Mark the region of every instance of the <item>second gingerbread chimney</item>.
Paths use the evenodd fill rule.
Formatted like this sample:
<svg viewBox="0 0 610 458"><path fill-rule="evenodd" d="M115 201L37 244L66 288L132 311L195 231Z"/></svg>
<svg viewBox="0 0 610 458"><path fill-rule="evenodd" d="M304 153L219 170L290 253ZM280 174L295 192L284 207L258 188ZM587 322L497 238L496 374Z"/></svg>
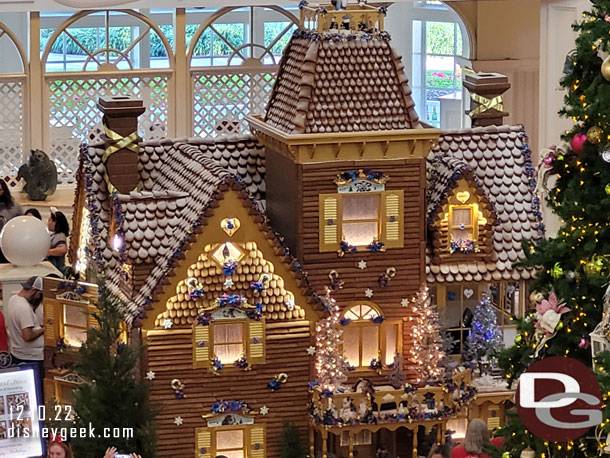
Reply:
<svg viewBox="0 0 610 458"><path fill-rule="evenodd" d="M140 180L138 171L139 149L138 143L141 139L138 135L138 118L145 110L141 100L125 96L108 97L104 96L99 98L98 107L104 114L103 119L104 133L102 137L105 143L105 149L103 160L105 166L107 183L110 193L115 191L119 193L126 194L136 189Z"/></svg>
<svg viewBox="0 0 610 458"><path fill-rule="evenodd" d="M502 94L511 87L507 76L497 73L488 73L481 72L477 73L464 73L464 77L463 86L470 91L471 97L471 110L467 113L471 118L473 127L479 126L502 125L504 117L510 114L504 111Z"/></svg>

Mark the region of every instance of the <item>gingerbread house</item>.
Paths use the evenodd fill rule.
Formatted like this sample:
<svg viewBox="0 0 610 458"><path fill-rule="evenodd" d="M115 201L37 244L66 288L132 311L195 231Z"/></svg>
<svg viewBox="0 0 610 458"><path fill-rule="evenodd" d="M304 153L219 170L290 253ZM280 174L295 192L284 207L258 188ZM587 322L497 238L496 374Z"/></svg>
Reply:
<svg viewBox="0 0 610 458"><path fill-rule="evenodd" d="M398 361L409 378L412 318L409 300L427 279L440 288L441 276L456 269L482 281L497 278L493 272L477 274L469 270L492 266L512 281L510 249L500 256L496 252L496 234L509 209L499 205L499 196L487 189L489 168L472 162L481 154L496 156L496 167L526 166L525 141L520 129L491 127L446 135L419 122L404 68L383 30L384 8L350 5L347 10L301 5L301 24L286 49L266 112L248 118L255 137L239 135L209 139L166 140L143 143L137 138L137 118L143 111L137 101L121 98L101 99L99 105L104 114L105 143L82 147L74 215L73 261L84 276L103 266L111 289L127 302L127 320L148 344L143 369L152 385L151 397L164 408L158 419L159 456L279 456L282 423L289 421L308 434L310 455L372 456L382 444L394 455L418 456L418 438L433 429L440 439L449 419L466 416L463 406L473 397L469 371L463 371L443 386L391 387L386 380ZM350 367L348 379L330 396L314 384L315 325L324 315L324 294L329 288L340 310L343 335L342 350ZM442 213L459 214L468 205L472 221L463 228L483 237L473 252L451 252L452 227ZM497 235L500 244L506 232Z"/></svg>
<svg viewBox="0 0 610 458"><path fill-rule="evenodd" d="M455 352L460 354L470 325L463 319L476 307L484 290L490 286L499 324L504 327L508 342L512 341L510 332L512 316L523 316L528 296L528 284L535 274L535 269L517 269L513 265L524 258L523 243L539 239L544 231L539 199L535 193L535 171L523 126L491 126L444 132L429 156L427 202L428 246L426 269L427 279L445 322L456 341Z"/></svg>

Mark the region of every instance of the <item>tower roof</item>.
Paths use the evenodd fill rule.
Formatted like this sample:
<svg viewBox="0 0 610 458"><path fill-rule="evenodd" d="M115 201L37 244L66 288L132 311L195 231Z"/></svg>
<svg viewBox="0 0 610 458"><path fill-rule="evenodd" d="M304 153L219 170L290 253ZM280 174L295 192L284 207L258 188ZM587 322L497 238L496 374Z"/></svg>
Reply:
<svg viewBox="0 0 610 458"><path fill-rule="evenodd" d="M390 45L390 36L386 32L368 31L333 31L321 33L311 31L297 30L286 48L266 112L265 121L281 131L294 134L313 133L353 132L412 129L421 127L401 58Z"/></svg>

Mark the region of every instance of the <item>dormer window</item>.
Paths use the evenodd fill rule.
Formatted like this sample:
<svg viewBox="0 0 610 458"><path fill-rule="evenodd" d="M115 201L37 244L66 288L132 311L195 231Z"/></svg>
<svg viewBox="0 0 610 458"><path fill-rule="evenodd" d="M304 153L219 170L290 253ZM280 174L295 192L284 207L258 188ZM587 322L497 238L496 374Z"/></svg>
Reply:
<svg viewBox="0 0 610 458"><path fill-rule="evenodd" d="M320 252L336 251L343 247L343 251L362 251L373 248L375 252L379 247L390 248L403 246L404 194L403 190L385 190L385 183L389 177L376 172L360 170L356 172L346 172L339 175L335 181L338 193L332 194L319 194L320 214Z"/></svg>
<svg viewBox="0 0 610 458"><path fill-rule="evenodd" d="M487 198L476 181L468 175L457 180L453 188L446 191L446 201L439 206L435 216L431 221L432 234L431 239L435 257L438 263L442 258L450 261L462 257L470 259L474 257L488 258L492 250L493 238L493 231L492 226L495 219L495 214Z"/></svg>

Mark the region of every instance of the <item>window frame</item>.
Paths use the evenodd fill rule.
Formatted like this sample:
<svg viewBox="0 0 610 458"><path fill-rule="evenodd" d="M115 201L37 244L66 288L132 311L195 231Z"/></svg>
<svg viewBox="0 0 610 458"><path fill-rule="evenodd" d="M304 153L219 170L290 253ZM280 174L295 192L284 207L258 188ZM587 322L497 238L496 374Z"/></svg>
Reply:
<svg viewBox="0 0 610 458"><path fill-rule="evenodd" d="M319 227L318 236L320 252L330 252L339 250L343 241L343 196L349 197L361 195L379 195L378 224L378 235L375 241L382 243L385 248L404 248L404 229L405 225L404 210L405 197L403 189L387 189L382 191L355 193L319 193L318 198L318 209ZM336 218L327 218L327 208L325 202L330 199L336 199ZM329 242L325 236L326 227L336 227L335 241ZM388 238L388 230L395 221L399 224L395 239ZM396 198L398 202L395 215L389 215L388 207L391 203L392 197ZM352 246L359 252L367 252L367 245ZM369 220L346 220L349 222L365 222ZM333 224L328 224L331 219ZM368 243L373 243L373 239Z"/></svg>
<svg viewBox="0 0 610 458"><path fill-rule="evenodd" d="M472 239L475 243L479 244L479 214L475 215L475 204L449 204L448 221L448 245L450 249L453 238L453 230L460 229L460 225L455 225L453 219L455 210L469 209L470 215L470 224L463 227L466 229L472 229Z"/></svg>
<svg viewBox="0 0 610 458"><path fill-rule="evenodd" d="M369 244L374 240L378 240L379 241L382 235L382 213L383 191L376 191L378 192L354 193L342 194L340 207L341 213L339 218L341 230L341 240L344 240L344 236L343 229L345 224L372 223L377 223L377 236L373 238ZM346 197L349 199L356 199L368 196L377 196L377 218L355 219L345 219L343 203L343 199ZM359 249L365 248L368 244L366 245L352 245ZM346 240L350 245L352 244Z"/></svg>
<svg viewBox="0 0 610 458"><path fill-rule="evenodd" d="M360 365L354 366L356 372L371 371L370 366L370 361L364 362L362 357L363 347L363 343L362 338L364 329L373 327L377 327L378 331L377 340L377 354L376 358L380 358L383 368L389 370L389 365L385 362L388 357L387 338L387 328L391 326L396 327L396 349L391 353L392 361L396 353L402 353L402 320L398 319L384 319L382 323L377 324L368 319L360 319L351 321L344 328L351 328L353 327L358 329L358 347L359 359ZM364 305L370 307L378 316L383 317L380 308L375 304L365 301L361 301L356 303L352 303L342 311L341 318L345 318L347 313L356 308ZM343 342L341 350L345 354L345 347ZM351 365L351 361L347 362Z"/></svg>
<svg viewBox="0 0 610 458"><path fill-rule="evenodd" d="M80 345L69 345L67 339L66 327L67 328L77 329L85 332L85 338L86 336L86 330L88 329L89 321L90 305L80 304L76 302L69 303L68 301L62 301L59 319L60 335L64 340L64 342L69 348L77 350L82 346L82 341ZM65 319L66 315L66 306L72 307L79 308L83 314L85 321L85 327L67 324Z"/></svg>
<svg viewBox="0 0 610 458"><path fill-rule="evenodd" d="M241 326L242 334L242 339L241 343L242 349L242 357L249 358L249 347L247 344L248 326L247 319L238 318L236 319L228 319L216 320L208 326L212 326L210 336L211 354L212 358L217 357L216 348L218 344L220 346L237 345L237 343L225 343L217 344L215 340L216 327L226 325L238 324ZM233 364L236 360L230 361L224 361L220 360L224 366Z"/></svg>
<svg viewBox="0 0 610 458"><path fill-rule="evenodd" d="M236 451L241 450L243 454L243 458L247 458L248 454L248 440L249 434L247 433L247 429L242 426L244 425L239 425L235 426L227 426L214 428L214 432L212 440L212 447L213 455L216 456L225 452L232 452ZM242 448L222 449L218 449L218 433L226 431L240 431L242 434Z"/></svg>

